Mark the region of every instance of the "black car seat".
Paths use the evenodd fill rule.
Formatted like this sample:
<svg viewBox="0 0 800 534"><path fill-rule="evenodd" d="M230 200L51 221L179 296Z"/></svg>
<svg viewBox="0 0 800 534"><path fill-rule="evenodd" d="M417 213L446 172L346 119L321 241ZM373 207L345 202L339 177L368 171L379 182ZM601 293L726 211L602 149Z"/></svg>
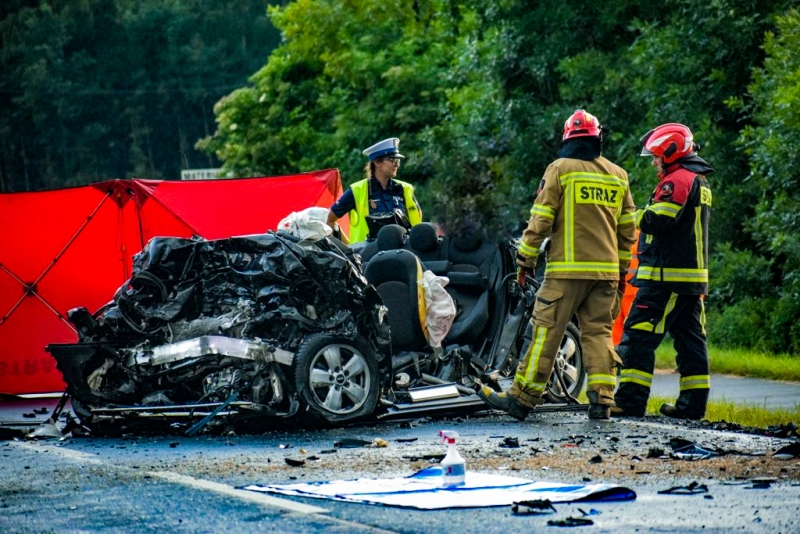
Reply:
<svg viewBox="0 0 800 534"><path fill-rule="evenodd" d="M367 243L360 252L361 257L364 264L368 263L378 252L403 248L406 242L407 232L405 228L399 225L393 224L384 226L380 229L375 240L367 242Z"/></svg>
<svg viewBox="0 0 800 534"><path fill-rule="evenodd" d="M371 258L364 269L364 275L368 282L376 288L388 310L388 317L392 340L393 351L417 351L426 348L428 344L422 325L425 317L425 300L422 286L417 283L422 275L422 266L418 258L410 251L403 249L381 251ZM389 227L383 227L382 232Z"/></svg>
<svg viewBox="0 0 800 534"><path fill-rule="evenodd" d="M502 253L498 245L483 242L479 237L471 233L466 233L451 237L448 257L452 265L452 269L447 275L451 282L444 288L451 294L456 303L457 315L445 341L450 343L469 344L479 338L491 325L490 317L497 317L500 312L498 307L502 300L496 293L503 290L498 283L502 276Z"/></svg>
<svg viewBox="0 0 800 534"><path fill-rule="evenodd" d="M433 224L426 222L422 222L411 228L405 248L411 251L420 258L423 263L424 268L438 275L444 275L451 270L452 265L448 260L449 239L445 236L439 236L436 228Z"/></svg>

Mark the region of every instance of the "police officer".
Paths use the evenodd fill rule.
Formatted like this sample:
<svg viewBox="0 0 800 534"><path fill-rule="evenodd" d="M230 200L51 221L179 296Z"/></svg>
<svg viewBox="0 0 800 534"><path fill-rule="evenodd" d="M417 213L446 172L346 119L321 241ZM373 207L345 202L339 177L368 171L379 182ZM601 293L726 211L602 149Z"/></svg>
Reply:
<svg viewBox="0 0 800 534"><path fill-rule="evenodd" d="M363 154L369 157L365 169L365 178L352 184L331 207L327 219L328 226L333 226L336 221L349 212L350 228L349 243L353 244L367 239L369 232L367 216L377 214L399 214L407 220L411 227L422 221L422 213L414 194L414 188L411 184L395 179L401 161L404 157L398 150L399 138L390 138L379 142L364 150Z"/></svg>
<svg viewBox="0 0 800 534"><path fill-rule="evenodd" d="M522 420L537 405L541 403L567 324L573 316L577 316L581 331L581 343L588 376L587 395L590 401L589 418L608 419L610 408L614 403L615 372L618 359L611 340L612 308L616 303L618 283L627 270L634 238L634 207L626 171L601 155L601 127L597 118L583 110L577 110L566 121L557 159L549 165L540 183L529 221L518 248L517 262L523 272L534 269L540 246L546 237L550 237L544 281L536 296L532 320L533 340L517 369L512 386L507 392L497 393L486 385L478 393L488 405Z"/></svg>
<svg viewBox="0 0 800 534"><path fill-rule="evenodd" d="M659 411L664 415L677 418L700 419L705 415L710 385L703 297L708 291L708 227L712 196L706 176L714 169L698 155L692 132L684 124L670 123L659 126L642 137L643 147L641 155L652 157L660 179L645 209L637 213L640 234L637 246L639 263L632 284L639 288L624 325L623 337L618 349L623 362L613 415L642 417L645 412L653 375L656 349L667 332L673 337L680 380L680 393L676 404L663 404Z"/></svg>

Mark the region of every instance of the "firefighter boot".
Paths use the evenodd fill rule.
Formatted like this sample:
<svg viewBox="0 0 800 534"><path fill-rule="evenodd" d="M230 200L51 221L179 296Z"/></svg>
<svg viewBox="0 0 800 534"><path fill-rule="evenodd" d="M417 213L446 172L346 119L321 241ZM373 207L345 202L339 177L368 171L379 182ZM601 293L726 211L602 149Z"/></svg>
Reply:
<svg viewBox="0 0 800 534"><path fill-rule="evenodd" d="M611 408L610 413L612 417L644 417L650 392L650 388L634 383L621 383L614 396L616 405Z"/></svg>
<svg viewBox="0 0 800 534"><path fill-rule="evenodd" d="M705 414L709 393L709 389L698 389L681 392L675 405L664 403L660 408L660 413L665 416L678 419L684 419L699 420L703 418Z"/></svg>
<svg viewBox="0 0 800 534"><path fill-rule="evenodd" d="M491 387L483 385L478 393L479 397L488 405L493 408L504 412L519 420L524 420L532 408L521 404L515 397L506 392L496 393Z"/></svg>
<svg viewBox="0 0 800 534"><path fill-rule="evenodd" d="M589 419L598 420L606 420L610 419L611 406L602 404L599 403L599 394L595 391L587 391L586 393L590 403L588 411L588 415Z"/></svg>

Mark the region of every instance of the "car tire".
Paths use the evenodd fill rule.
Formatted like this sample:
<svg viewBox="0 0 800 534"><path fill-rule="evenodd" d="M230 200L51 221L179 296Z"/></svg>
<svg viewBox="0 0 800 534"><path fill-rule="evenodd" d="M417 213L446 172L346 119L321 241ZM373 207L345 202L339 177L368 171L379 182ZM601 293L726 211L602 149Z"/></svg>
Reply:
<svg viewBox="0 0 800 534"><path fill-rule="evenodd" d="M582 350L580 343L580 331L574 323L570 322L568 324L555 361L554 370L548 383L545 396L551 402L567 402L570 397L577 398L583 389L586 379L586 372L583 361ZM559 382L556 375L557 370L562 369L562 374L567 386L565 395L564 389Z"/></svg>
<svg viewBox="0 0 800 534"><path fill-rule="evenodd" d="M351 422L370 415L377 405L380 386L378 366L375 355L367 342L360 338L354 339L326 334L314 334L307 337L301 344L293 360L292 366L295 388L300 399L314 419L330 424L339 424Z"/></svg>

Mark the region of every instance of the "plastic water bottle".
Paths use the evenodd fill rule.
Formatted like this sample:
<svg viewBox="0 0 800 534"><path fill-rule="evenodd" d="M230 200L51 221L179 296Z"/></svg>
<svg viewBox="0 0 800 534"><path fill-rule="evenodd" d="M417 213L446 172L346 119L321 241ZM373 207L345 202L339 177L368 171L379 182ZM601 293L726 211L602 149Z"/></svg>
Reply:
<svg viewBox="0 0 800 534"><path fill-rule="evenodd" d="M448 444L448 450L444 458L441 462L443 481L443 486L457 486L464 485L466 472L464 458L457 452L456 443L459 436L457 432L452 430L440 430L438 435L442 436L442 443Z"/></svg>

